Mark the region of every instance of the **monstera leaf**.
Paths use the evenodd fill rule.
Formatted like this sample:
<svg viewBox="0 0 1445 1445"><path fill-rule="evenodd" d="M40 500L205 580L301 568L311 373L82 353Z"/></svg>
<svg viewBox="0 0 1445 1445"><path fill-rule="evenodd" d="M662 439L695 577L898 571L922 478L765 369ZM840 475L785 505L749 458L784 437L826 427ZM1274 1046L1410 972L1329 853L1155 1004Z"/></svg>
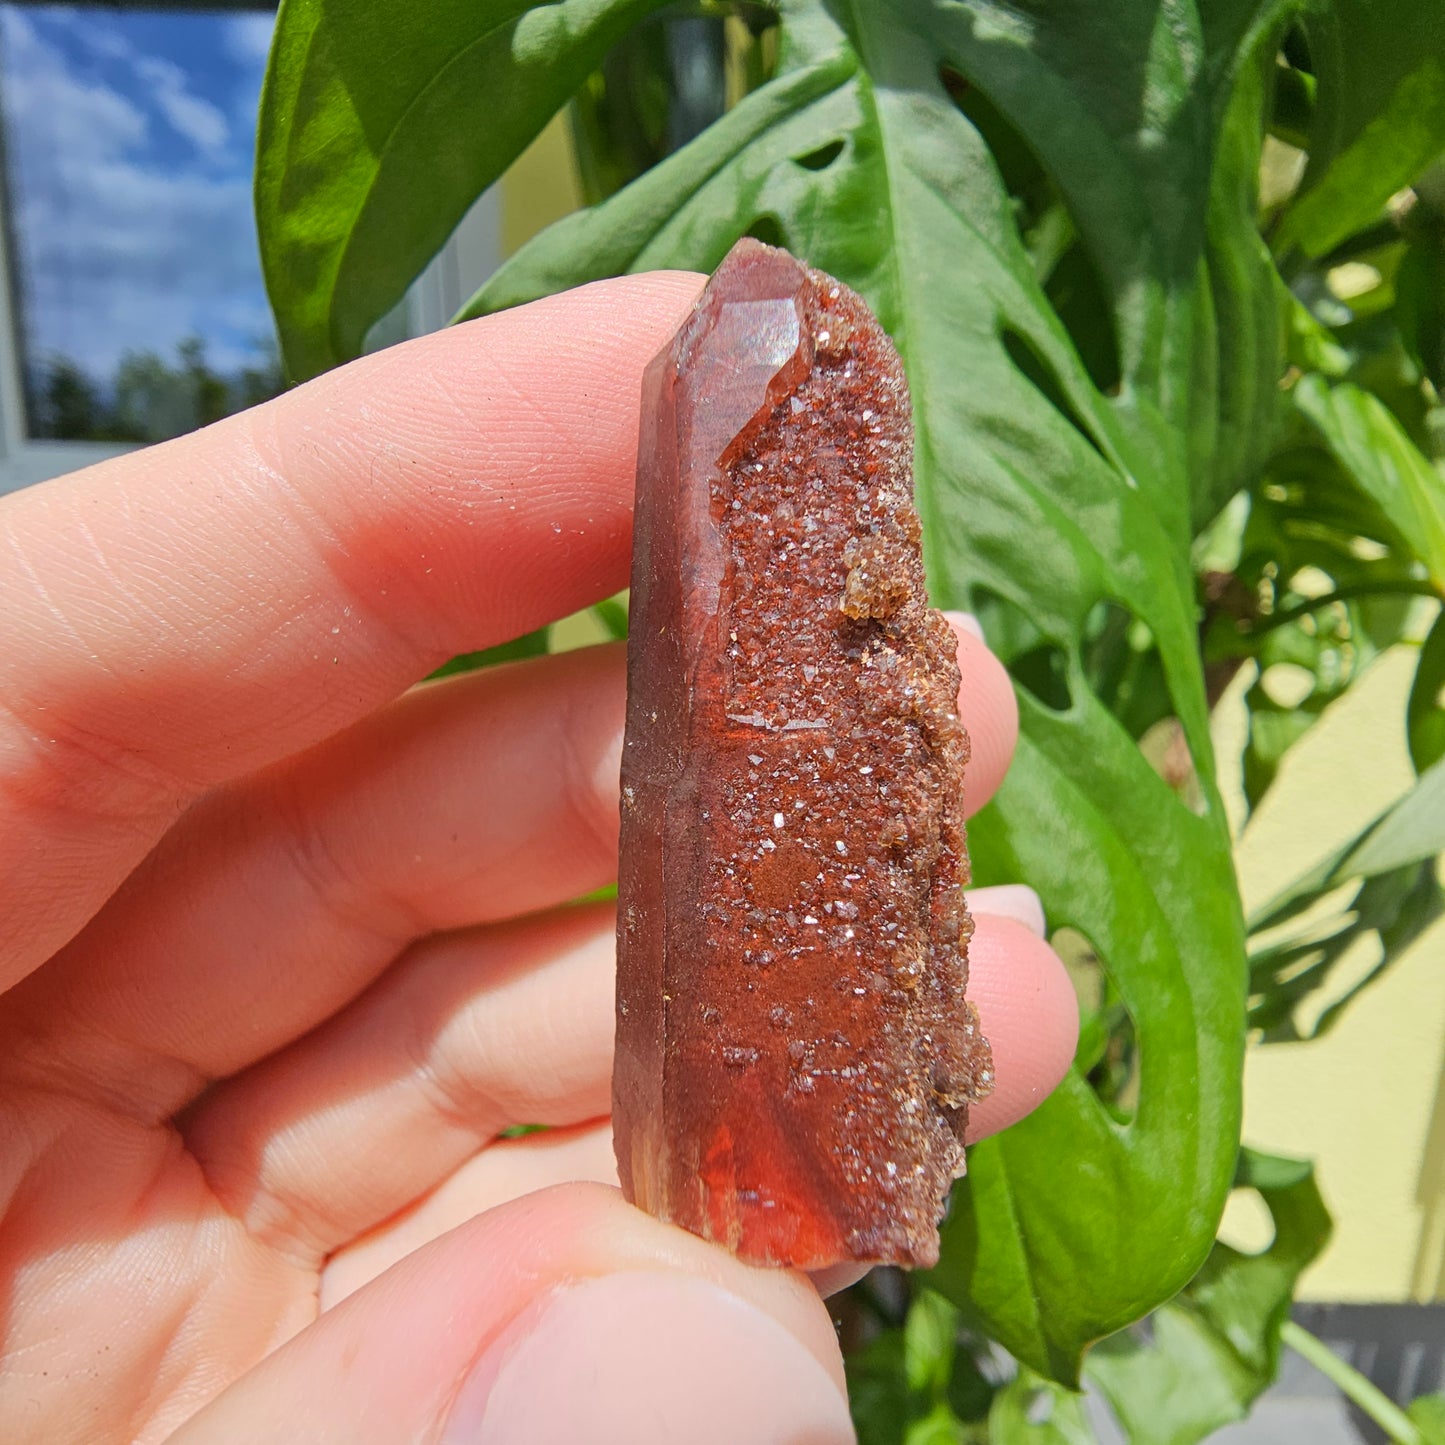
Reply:
<svg viewBox="0 0 1445 1445"><path fill-rule="evenodd" d="M1072 1382L1086 1344L1139 1316L1187 1282L1210 1250L1237 1146L1245 980L1242 921L1213 774L1187 550L1200 482L1189 461L1274 383L1280 341L1256 315L1244 391L1217 318L1247 312L1260 258L1239 181L1256 159L1276 22L1251 7L1214 5L1119 3L1106 27L1093 12L932 3L798 4L783 4L777 73L698 139L609 200L545 233L490 281L471 309L481 313L600 275L661 266L712 267L742 233L764 233L862 291L897 340L909 372L918 426L918 493L938 601L1025 614L1060 661L1065 698L1023 697L1023 736L1010 781L974 829L981 879L1030 878L1055 921L1083 933L1123 999L1142 1059L1133 1118L1120 1122L1076 1075L1026 1124L978 1148L950 1223L938 1283L1034 1369ZM478 5L413 48L374 45L368 83L340 73L364 48L335 0L292 1L281 12L258 195L276 272L303 217L309 256L340 257L335 283L289 309L302 367L352 348L418 261L421 248L366 243L368 216L388 214L414 238L442 232L470 198L467 186L427 200L422 177L389 168L394 147L440 146L431 177L466 170L474 188L515 154L521 136L595 58L606 26L638 9L618 4ZM1078 655L1086 619L1099 603L1121 607L1151 633L1199 781L1200 811L1182 804L1087 685ZM1117 395L1103 394L1045 290L989 139L1002 137L1047 183L1048 206L1069 223L1075 265L1091 275L1116 343ZM461 65L501 63L510 34L511 83L427 110ZM350 144L346 183L328 177L304 204L308 131ZM548 26L552 102L538 101L519 41ZM346 266L373 266L360 299L343 284ZM387 98L373 118L365 104L373 85Z"/></svg>
<svg viewBox="0 0 1445 1445"><path fill-rule="evenodd" d="M974 1151L971 1182L956 1204L938 1281L1019 1356L1048 1374L1072 1377L1084 1343L1131 1320L1186 1281L1207 1252L1235 1153L1243 970L1227 839L1213 794L1187 555L1192 499L1186 436L1201 421L1192 382L1222 371L1201 318L1216 308L1207 277L1212 169L1191 151L1152 168L1120 159L1148 146L1126 128L1133 109L1096 82L1103 58L1091 29L1010 31L963 7L857 7L838 19L817 7L785 8L779 73L704 136L610 201L547 232L483 289L474 309L488 310L597 273L671 265L712 266L740 233L761 230L862 290L897 339L911 379L918 425L918 482L935 590L942 601L1023 613L1060 657L1068 691L1062 709L1025 694L1023 741L1010 783L973 832L982 875L1034 880L1055 921L1083 932L1115 980L1146 1057L1134 1119L1121 1126L1076 1077L1026 1125ZM1057 179L1055 200L1100 270L1124 380L1118 402L1101 395L1041 284L983 132L1006 125ZM1181 805L1084 682L1078 654L1085 620L1100 602L1123 607L1153 633L1208 802L1201 817ZM1179 89L1171 103L1206 135L1229 101ZM1180 57L1154 55L1143 11L1134 37L1143 74L1156 64L1162 94ZM1231 53L1213 57L1222 84L1258 63ZM1177 169L1193 170L1198 188L1180 200ZM1063 1195L1048 1182L1062 1169L1071 1181Z"/></svg>
<svg viewBox="0 0 1445 1445"><path fill-rule="evenodd" d="M598 277L657 267L709 269L747 232L780 243L864 293L900 346L915 399L918 496L936 601L973 607L996 642L1019 638L1022 738L1008 783L972 827L979 882L1027 879L1041 891L1051 922L1080 934L1102 969L1138 1073L1104 1101L1078 1071L1028 1121L974 1149L932 1285L1042 1377L1073 1385L1086 1347L1178 1292L1208 1256L1237 1155L1246 990L1244 931L1211 750L1189 549L1194 532L1257 470L1274 426L1287 305L1255 217L1256 174L1291 0L1116 0L1097 6L987 0L777 0L776 63L769 76L698 137L609 198L543 232L484 285L465 313L478 316ZM267 274L291 370L300 377L352 356L481 189L496 178L627 28L660 6L647 0L451 0L418 9L394 0L283 0L262 118L257 196ZM1140 638L1160 695L1130 728L1099 681L1094 641L1113 634ZM1169 721L1188 756L1189 788L1171 788L1141 752L1134 734L1151 719Z"/></svg>

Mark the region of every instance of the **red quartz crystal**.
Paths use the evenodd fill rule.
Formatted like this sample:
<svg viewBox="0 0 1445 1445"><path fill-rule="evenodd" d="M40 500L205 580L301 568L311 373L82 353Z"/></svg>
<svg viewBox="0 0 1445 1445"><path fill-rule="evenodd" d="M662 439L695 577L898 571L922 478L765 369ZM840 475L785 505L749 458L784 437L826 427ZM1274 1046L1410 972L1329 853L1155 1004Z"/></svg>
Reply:
<svg viewBox="0 0 1445 1445"><path fill-rule="evenodd" d="M757 1262L813 1269L848 1260L927 1266L938 1259L938 1224L951 1180L963 1172L966 1108L991 1086L991 1055L964 992L967 976L962 772L969 744L956 714L959 680L952 629L927 605L911 476L911 420L903 370L889 339L858 296L784 252L745 239L724 260L687 322L646 373L638 473L623 779L614 1127L622 1188L637 1205Z"/></svg>

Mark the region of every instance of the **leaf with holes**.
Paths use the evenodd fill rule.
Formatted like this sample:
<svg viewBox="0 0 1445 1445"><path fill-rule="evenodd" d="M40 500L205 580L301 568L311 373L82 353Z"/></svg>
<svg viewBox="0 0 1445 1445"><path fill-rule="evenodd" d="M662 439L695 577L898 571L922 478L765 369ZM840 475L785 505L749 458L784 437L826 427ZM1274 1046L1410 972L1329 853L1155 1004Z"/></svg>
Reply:
<svg viewBox="0 0 1445 1445"><path fill-rule="evenodd" d="M1268 78L1288 4L1143 0L1036 11L922 0L783 0L777 72L701 136L607 201L550 229L504 266L467 309L477 315L599 276L663 266L710 268L747 231L778 241L862 291L898 342L911 380L917 426L918 491L936 600L1028 620L1049 685L1022 697L1023 736L1008 784L973 828L981 881L1026 876L1039 887L1052 919L1082 932L1103 962L1138 1041L1131 1118L1117 1119L1077 1074L1025 1124L978 1147L950 1222L938 1285L1037 1371L1073 1382L1086 1344L1137 1317L1184 1284L1207 1255L1236 1157L1244 1000L1243 933L1225 823L1215 789L1189 561L1191 527L1249 466L1258 441L1244 432L1270 413L1281 345L1280 310L1256 232L1248 178L1257 167ZM1122 722L1092 685L1092 622L1103 605L1158 655L1144 708ZM493 90L481 150L493 158L531 123L531 96ZM1131 736L1149 718L1170 728L1190 787L1175 792ZM611 20L626 8L571 0L554 13ZM450 198L405 223L429 239ZM330 313L301 329L353 341Z"/></svg>
<svg viewBox="0 0 1445 1445"><path fill-rule="evenodd" d="M1107 6L1002 5L990 0L781 0L776 71L709 129L609 199L545 232L492 278L467 310L478 315L599 276L658 266L712 267L741 233L780 241L863 292L898 341L914 391L919 502L936 600L975 606L995 640L1010 639L1023 731L1011 777L972 829L980 881L1032 880L1055 923L1078 931L1102 963L1125 1054L1104 1049L1107 1100L1078 1072L1028 1121L974 1149L934 1283L1037 1372L1073 1384L1085 1347L1182 1288L1207 1255L1236 1158L1245 994L1243 930L1210 744L1189 548L1194 531L1258 471L1281 405L1277 385L1288 303L1257 233L1254 188L1280 39L1298 7L1293 0L1118 0ZM444 0L415 15L397 0L284 0L263 117L257 191L267 269L293 368L305 374L351 354L474 197L656 0ZM1364 16L1365 0L1323 0L1309 14L1322 131L1304 192L1282 223L1287 243L1309 249L1341 221L1325 206L1366 150L1381 161L1366 190L1404 163L1373 148L1372 115L1431 78L1399 45L1324 48ZM1295 402L1331 465L1348 470L1437 573L1442 539L1428 482L1376 403L1305 377ZM1376 100L1350 111L1351 76ZM1389 14L1426 15L1421 4L1389 0ZM1167 735L1167 760L1139 745Z"/></svg>
<svg viewBox="0 0 1445 1445"><path fill-rule="evenodd" d="M1102 1343L1090 1356L1087 1373L1108 1400L1128 1439L1136 1445L1193 1445L1227 1423L1241 1419L1278 1372L1281 1326L1287 1318L1295 1284L1304 1268L1324 1250L1331 1224L1308 1163L1242 1150L1236 1187L1256 1191L1266 1204L1274 1226L1274 1240L1261 1254L1248 1254L1218 1242L1202 1270L1184 1291L1153 1314L1146 1329L1122 1333Z"/></svg>

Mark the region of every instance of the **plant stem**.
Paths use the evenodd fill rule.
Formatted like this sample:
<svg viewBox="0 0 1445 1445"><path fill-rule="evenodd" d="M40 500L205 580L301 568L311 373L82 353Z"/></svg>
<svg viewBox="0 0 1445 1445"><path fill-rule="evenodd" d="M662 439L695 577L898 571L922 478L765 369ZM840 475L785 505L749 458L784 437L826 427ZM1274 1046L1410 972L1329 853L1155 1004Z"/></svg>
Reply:
<svg viewBox="0 0 1445 1445"><path fill-rule="evenodd" d="M1398 1445L1422 1445L1422 1438L1414 1423L1366 1377L1333 1352L1317 1337L1292 1320L1287 1320L1281 1328L1281 1342L1292 1349L1331 1381L1353 1403L1381 1428Z"/></svg>
<svg viewBox="0 0 1445 1445"><path fill-rule="evenodd" d="M1365 582L1344 586L1328 594L1306 600L1276 613L1257 618L1245 630L1252 635L1261 635L1331 605L1358 598L1395 595L1439 598L1441 594L1437 585L1432 580L1403 578L1377 582Z"/></svg>

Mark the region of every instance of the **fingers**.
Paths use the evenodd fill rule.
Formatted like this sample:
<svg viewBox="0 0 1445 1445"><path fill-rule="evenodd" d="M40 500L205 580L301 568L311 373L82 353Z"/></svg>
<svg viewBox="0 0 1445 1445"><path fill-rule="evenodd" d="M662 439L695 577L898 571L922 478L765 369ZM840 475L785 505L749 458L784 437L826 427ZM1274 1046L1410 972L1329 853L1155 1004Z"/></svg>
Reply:
<svg viewBox="0 0 1445 1445"><path fill-rule="evenodd" d="M444 936L419 945L362 998L327 1026L206 1095L185 1125L186 1141L217 1197L254 1237L315 1263L430 1190L503 1129L520 1123L577 1124L606 1115L610 1106L615 916L610 904L565 911L488 930Z"/></svg>
<svg viewBox="0 0 1445 1445"><path fill-rule="evenodd" d="M415 937L560 904L615 878L624 679L622 649L607 647L548 657L422 688L313 751L197 804L78 939L0 1005L0 1058L12 1073L61 1055L94 1089L156 1119L167 1118L212 1078L228 1075L306 1032L359 994Z"/></svg>
<svg viewBox="0 0 1445 1445"><path fill-rule="evenodd" d="M503 641L625 584L641 372L690 307L702 279L678 273L603 282L365 358L262 407L201 432L6 498L0 506L0 541L9 564L0 573L0 959L0 987L20 976L72 935L197 792L293 753L367 714L451 653Z"/></svg>
<svg viewBox="0 0 1445 1445"><path fill-rule="evenodd" d="M1022 884L1008 884L967 889L967 905L972 913L1012 919L1022 924L1041 939L1047 936L1041 899L1032 888Z"/></svg>
<svg viewBox="0 0 1445 1445"><path fill-rule="evenodd" d="M971 1111L970 1143L998 1132L1028 1113L1059 1084L1071 1061L1077 1039L1078 1015L1073 993L1056 955L1041 942L1044 924L1037 894L1023 885L973 889L969 903L978 918L982 940L974 944L971 995L978 1001L998 1059L999 1092ZM610 1125L603 1121L575 1128L554 1130L498 1142L476 1155L411 1208L328 1258L323 1275L321 1303L324 1309L358 1289L408 1253L478 1213L525 1194L566 1181L583 1180L615 1184L617 1175ZM844 1265L813 1275L813 1284L825 1298L861 1278L867 1267ZM1028 930L1034 941L1022 937L1005 919Z"/></svg>
<svg viewBox="0 0 1445 1445"><path fill-rule="evenodd" d="M0 1007L0 1057L14 1074L24 1068L23 1054L43 1062L65 1054L68 1069L150 1118L167 1118L211 1079L235 1072L315 1026L362 991L413 938L554 906L616 878L619 767L625 686L623 650L603 646L421 688L321 745L197 803L74 943ZM1017 733L1013 691L1003 667L974 636L964 633L960 710L976 736L964 795L970 812L986 803L1005 771Z"/></svg>
<svg viewBox="0 0 1445 1445"><path fill-rule="evenodd" d="M1077 996L1059 957L1037 933L1017 919L978 912L975 932L969 946L969 996L977 1007L994 1055L995 1092L970 1109L968 1136L970 1143L998 1132L1032 1112L1057 1086L1072 1065L1079 1029Z"/></svg>
<svg viewBox="0 0 1445 1445"><path fill-rule="evenodd" d="M328 1310L415 1250L482 1213L529 1194L564 1183L591 1182L617 1187L618 1177L610 1121L604 1119L573 1128L550 1129L498 1141L466 1161L440 1185L409 1208L327 1258L321 1275L320 1308Z"/></svg>
<svg viewBox="0 0 1445 1445"><path fill-rule="evenodd" d="M965 770L964 802L967 815L978 812L999 788L1012 760L1018 736L1017 700L1005 667L975 630L976 622L962 614L946 614L958 640L958 661L962 678L959 713L970 738L970 760Z"/></svg>
<svg viewBox="0 0 1445 1445"><path fill-rule="evenodd" d="M330 1024L213 1092L199 1105L186 1136L215 1193L252 1233L299 1256L319 1260L431 1191L506 1126L524 1123L580 1124L607 1113L613 1046L613 920L609 910L597 907L424 942L368 995ZM971 991L995 1051L996 1093L972 1112L972 1139L1006 1127L1039 1104L1068 1069L1078 1025L1073 990L1061 963L1041 938L1013 920L980 913L970 949Z"/></svg>
<svg viewBox="0 0 1445 1445"><path fill-rule="evenodd" d="M482 1215L410 1256L318 1320L226 1391L173 1437L177 1445L211 1445L267 1439L385 1445L400 1439L564 1445L583 1439L602 1445L657 1445L673 1441L843 1444L852 1438L834 1329L814 1290L796 1274L745 1267L726 1253L630 1209L615 1191L577 1184L547 1191Z"/></svg>

